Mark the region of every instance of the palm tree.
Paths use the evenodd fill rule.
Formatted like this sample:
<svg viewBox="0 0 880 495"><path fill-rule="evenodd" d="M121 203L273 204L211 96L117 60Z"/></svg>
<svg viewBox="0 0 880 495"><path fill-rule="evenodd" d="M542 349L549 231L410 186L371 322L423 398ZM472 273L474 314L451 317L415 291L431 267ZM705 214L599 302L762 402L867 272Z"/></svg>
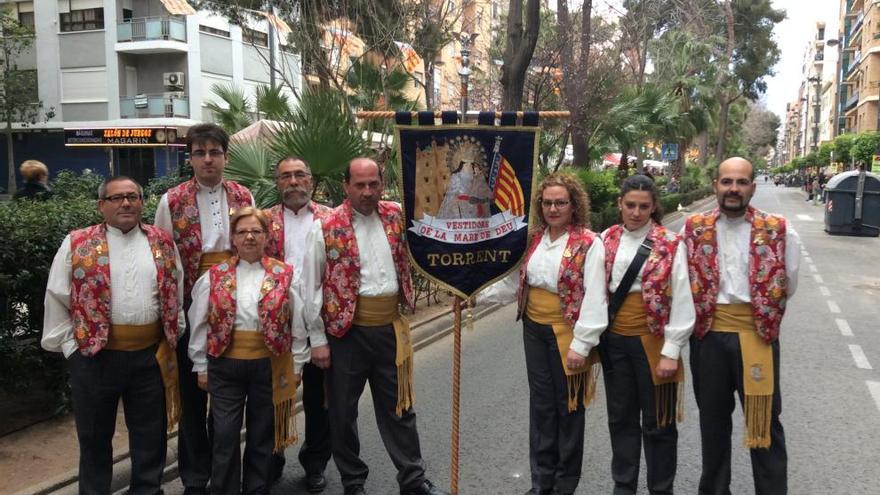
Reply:
<svg viewBox="0 0 880 495"><path fill-rule="evenodd" d="M214 114L217 124L226 130L229 134L233 134L246 127L252 123L251 111L251 105L242 88L238 87L231 83L227 84L222 84L216 83L211 86L212 91L224 104L214 101L209 101L206 105Z"/></svg>

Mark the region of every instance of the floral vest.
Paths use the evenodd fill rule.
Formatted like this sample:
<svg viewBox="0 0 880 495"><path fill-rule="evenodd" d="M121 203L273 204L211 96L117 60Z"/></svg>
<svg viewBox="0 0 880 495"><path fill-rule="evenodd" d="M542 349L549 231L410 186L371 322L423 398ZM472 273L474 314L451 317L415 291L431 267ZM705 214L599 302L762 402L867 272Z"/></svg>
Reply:
<svg viewBox="0 0 880 495"><path fill-rule="evenodd" d="M107 344L111 324L111 280L106 225L102 223L71 232L70 236L72 261L71 298L70 312L75 340L81 353L86 357L94 356ZM140 224L139 228L146 234L156 266L160 314L165 336L171 349L175 348L178 338L178 320L179 308L177 279L180 275L177 270L174 244L167 233L152 225Z"/></svg>
<svg viewBox="0 0 880 495"><path fill-rule="evenodd" d="M326 251L326 262L323 289L323 317L326 332L337 337L343 337L352 325L359 290L359 278L360 272L359 249L352 224L352 208L347 200L322 220L322 226ZM378 205L378 212L390 246L404 303L412 309L414 306L413 289L404 235L404 223L401 207L394 202L380 201Z"/></svg>
<svg viewBox="0 0 880 495"><path fill-rule="evenodd" d="M199 187L196 178L167 190L167 199L173 227L173 237L179 252L184 272L184 286L185 294L190 294L197 277L202 253L202 238L197 197ZM251 205L251 197L248 189L232 181L224 180L223 184L227 195L227 205L231 211Z"/></svg>
<svg viewBox="0 0 880 495"><path fill-rule="evenodd" d="M267 210L269 222L269 234L266 245L265 252L267 256L281 260L285 260L284 251L284 209L283 202ZM322 220L333 210L323 205L310 201L307 207L312 213L315 219Z"/></svg>
<svg viewBox="0 0 880 495"><path fill-rule="evenodd" d="M749 253L749 278L751 302L757 334L770 344L777 339L785 308L788 284L785 264L786 230L785 218L748 207L744 220L751 224L751 239ZM710 212L693 215L686 220L684 238L688 252L688 267L696 313L695 335L702 339L712 326L716 301L720 288L720 274L718 256L716 222L721 212L717 208Z"/></svg>
<svg viewBox="0 0 880 495"><path fill-rule="evenodd" d="M652 222L652 226L646 238L653 241L652 251L643 265L641 273L641 291L643 300L645 304L647 325L650 332L657 337L662 337L670 316L672 290L671 281L673 262L681 236L669 231L660 225ZM618 224L609 228L604 235L606 281L606 287L610 287L613 266L624 229L622 225Z"/></svg>
<svg viewBox="0 0 880 495"><path fill-rule="evenodd" d="M570 226L568 230L569 235L560 265L557 291L561 301L561 309L563 317L568 324L573 325L577 322L584 294L584 265L588 251L596 238L596 234L588 229L580 226ZM523 315L526 306L527 266L532 255L539 245L544 234L543 230L533 235L533 236L525 258L520 268L520 281L517 295L518 307L518 320Z"/></svg>
<svg viewBox="0 0 880 495"><path fill-rule="evenodd" d="M273 354L278 355L290 351L293 337L289 322L291 317L289 295L290 286L293 276L292 267L278 260L264 256L261 261L266 272L261 287L258 315L265 343ZM210 284L208 320L207 353L213 357L221 357L231 341L236 312L236 269L239 259L236 255L211 268L209 272Z"/></svg>

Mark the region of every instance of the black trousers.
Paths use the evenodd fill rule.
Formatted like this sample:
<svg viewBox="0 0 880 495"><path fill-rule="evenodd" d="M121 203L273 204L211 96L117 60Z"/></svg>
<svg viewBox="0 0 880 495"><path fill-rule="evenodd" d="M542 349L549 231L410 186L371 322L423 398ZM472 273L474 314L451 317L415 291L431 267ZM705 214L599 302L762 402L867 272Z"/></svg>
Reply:
<svg viewBox="0 0 880 495"><path fill-rule="evenodd" d="M369 472L368 465L359 457L360 447L357 422L359 399L363 392L365 384L369 381L379 432L388 453L398 471L397 480L401 490L414 489L421 485L425 478L416 423L416 414L412 408L398 417L396 413L397 396L396 337L391 325L375 327L362 327L353 325L344 338L328 337L331 348L332 363L328 373L329 413L333 458L341 475L343 486L347 487L365 484Z"/></svg>
<svg viewBox="0 0 880 495"><path fill-rule="evenodd" d="M564 494L574 493L580 481L584 445L585 411L581 404L573 413L568 411L568 386L557 343L552 327L535 323L526 316L523 319L523 338L529 389L529 450L532 486L536 491L556 489L555 493Z"/></svg>
<svg viewBox="0 0 880 495"><path fill-rule="evenodd" d="M730 495L732 414L735 407L735 393L743 404L743 369L739 338L736 333L716 332L709 331L702 340L692 337L690 344L691 351L690 358L695 395L699 410L702 452L702 472L699 489L699 494ZM774 392L772 404L771 431L771 445L769 449L750 449L753 474L756 495L785 495L787 491L787 455L783 428L779 419L781 413L779 341L772 343L774 366Z"/></svg>
<svg viewBox="0 0 880 495"><path fill-rule="evenodd" d="M129 444L132 468L129 493L136 495L161 493L161 481L166 455L166 426L165 393L159 367L155 358L156 346L138 351L117 351L104 349L92 357L84 357L77 350L68 360L74 414L80 450L79 471L79 494L108 494L111 490L112 468L112 439L115 432L118 402L122 399L126 425L129 431Z"/></svg>
<svg viewBox="0 0 880 495"><path fill-rule="evenodd" d="M211 430L207 416L208 401L207 393L197 386L197 374L192 372L193 364L188 355L189 336L192 328L187 319L187 331L180 339L176 348L178 361L179 383L181 399L181 415L178 428L178 462L180 477L185 489L196 490L204 489L211 475Z"/></svg>
<svg viewBox="0 0 880 495"><path fill-rule="evenodd" d="M324 370L308 363L303 366L302 379L302 400L305 419L305 439L299 451L299 461L307 475L312 474L323 473L331 456L331 444L329 415L325 403Z"/></svg>
<svg viewBox="0 0 880 495"><path fill-rule="evenodd" d="M266 494L269 489L269 480L274 444L274 410L272 398L272 376L270 358L248 360L209 357L208 368L208 386L212 401L211 410L214 428L212 456L211 494ZM243 462L240 447L242 421L246 421L246 444Z"/></svg>
<svg viewBox="0 0 880 495"><path fill-rule="evenodd" d="M672 494L677 464L677 446L678 434L675 422L662 428L657 428L655 394L655 388L652 378L653 373L640 338L636 336L624 336L609 331L605 352L610 360L614 371L603 373L605 385L609 430L612 448L612 475L615 485L613 493L617 495L637 494L641 455L641 447L644 446L647 471L646 484L650 494Z"/></svg>

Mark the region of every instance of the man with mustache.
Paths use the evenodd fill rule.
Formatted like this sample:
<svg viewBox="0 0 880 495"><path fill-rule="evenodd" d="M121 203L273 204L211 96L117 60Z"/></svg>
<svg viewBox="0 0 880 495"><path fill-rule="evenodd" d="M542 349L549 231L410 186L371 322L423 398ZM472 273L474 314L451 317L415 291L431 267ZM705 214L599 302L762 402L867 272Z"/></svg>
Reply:
<svg viewBox="0 0 880 495"><path fill-rule="evenodd" d="M787 458L784 433L779 417L781 412L779 332L787 300L795 293L799 263L800 243L798 235L782 216L763 212L748 205L756 189L752 164L743 158L733 157L719 164L714 186L719 207L710 212L695 214L686 219L683 235L688 254L688 267L696 311L696 323L691 341L690 359L695 395L699 410L702 448L702 472L699 494L730 494L732 413L735 406L734 393L739 396L745 415L745 444L750 450L756 495L784 495L787 491Z"/></svg>
<svg viewBox="0 0 880 495"><path fill-rule="evenodd" d="M231 212L253 204L253 198L247 188L233 181L224 179L223 174L228 158L229 136L223 129L214 124L199 124L189 128L185 138L195 178L170 189L161 197L155 215L155 225L171 234L180 254L184 273L184 307L189 310L193 285L203 273L231 256L229 221ZM194 369L187 352L190 335L187 331L178 347L182 409L178 439L180 477L187 495L206 493L206 487L211 475L211 445L207 422L207 393L197 386L197 374L205 369Z"/></svg>
<svg viewBox="0 0 880 495"><path fill-rule="evenodd" d="M294 284L298 285L300 279L307 235L314 221L324 219L332 210L311 200L313 185L311 170L307 162L300 157L286 156L278 162L275 169L276 186L281 202L267 211L269 222L269 235L265 251L267 256L281 260L294 267ZM310 493L321 493L327 485L323 473L331 455L329 420L324 404L324 369L329 366L330 353L325 334L319 329L312 329L309 335L311 350L311 362L304 365L302 376L303 390L302 398L305 417L305 440L300 448L299 460L305 471L305 486ZM273 455L272 482L280 478L285 461L284 452Z"/></svg>

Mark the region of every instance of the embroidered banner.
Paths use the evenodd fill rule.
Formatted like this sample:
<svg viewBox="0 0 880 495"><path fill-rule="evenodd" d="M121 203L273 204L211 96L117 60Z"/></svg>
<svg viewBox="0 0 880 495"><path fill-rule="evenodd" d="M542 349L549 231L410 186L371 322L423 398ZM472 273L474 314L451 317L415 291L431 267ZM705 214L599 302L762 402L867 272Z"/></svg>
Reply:
<svg viewBox="0 0 880 495"><path fill-rule="evenodd" d="M540 128L536 127L500 127L492 125L424 125L418 126L402 125L397 127L396 143L400 160L408 247L413 263L424 275L462 297L468 297L506 274L517 265L526 251L528 232L527 228Z"/></svg>

